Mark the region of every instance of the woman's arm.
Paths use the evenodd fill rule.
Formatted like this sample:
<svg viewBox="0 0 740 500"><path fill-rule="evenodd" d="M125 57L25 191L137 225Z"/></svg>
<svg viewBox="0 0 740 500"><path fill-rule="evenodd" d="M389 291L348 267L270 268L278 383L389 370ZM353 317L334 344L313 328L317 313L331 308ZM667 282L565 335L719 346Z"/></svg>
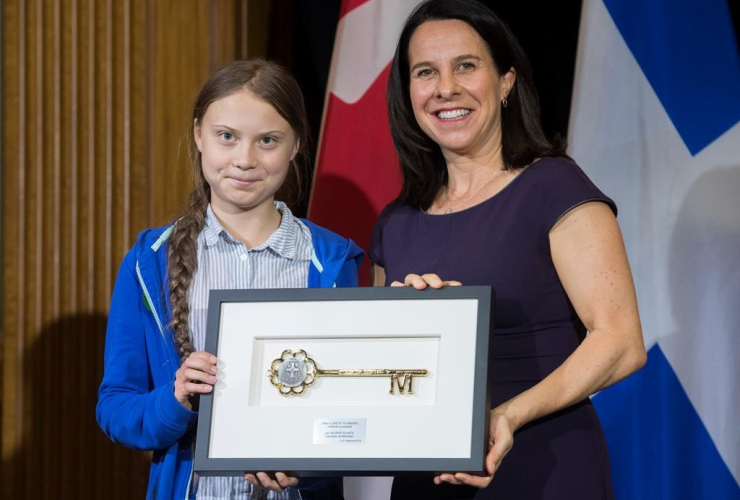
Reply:
<svg viewBox="0 0 740 500"><path fill-rule="evenodd" d="M643 366L647 358L643 340L634 285L621 234L615 217L607 205L597 202L591 202L574 209L564 216L553 228L550 234L551 252L556 271L575 310L589 332L588 336L563 364L537 385L506 403L505 414L511 419L516 429L531 421L577 403L594 393L623 379Z"/></svg>
<svg viewBox="0 0 740 500"><path fill-rule="evenodd" d="M371 264L370 271L370 281L373 287L381 286L379 287L385 286L385 281L386 277L384 268L375 264Z"/></svg>
<svg viewBox="0 0 740 500"><path fill-rule="evenodd" d="M564 363L539 383L493 410L491 421L491 449L487 458L487 466L491 476L479 477L463 474L444 474L434 479L437 484L441 481L485 487L513 443L513 433L527 423L577 403L598 391L621 380L642 367L647 359L642 336L635 290L621 234L615 217L607 205L599 202L590 202L574 209L567 214L554 226L549 235L553 262L565 290L577 313L589 332L586 338Z"/></svg>

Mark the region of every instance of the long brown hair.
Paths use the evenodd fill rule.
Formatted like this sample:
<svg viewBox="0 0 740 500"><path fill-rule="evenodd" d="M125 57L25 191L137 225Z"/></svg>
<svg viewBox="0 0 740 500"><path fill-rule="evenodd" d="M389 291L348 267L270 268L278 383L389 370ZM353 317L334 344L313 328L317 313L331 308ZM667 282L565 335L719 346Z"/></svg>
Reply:
<svg viewBox="0 0 740 500"><path fill-rule="evenodd" d="M244 89L271 105L291 126L299 142L299 152L291 163L291 170L296 178L295 186L300 190L302 169L307 158L308 128L304 102L300 88L290 73L278 64L260 59L251 59L232 62L218 69L202 86L195 100L188 140L194 186L186 206L177 221L169 239L168 270L171 310L175 345L180 356L184 359L195 350L190 337L188 292L197 267L197 246L198 236L204 227L207 206L210 201L210 188L203 174L200 154L194 139L193 123L201 123L210 105L216 101Z"/></svg>
<svg viewBox="0 0 740 500"><path fill-rule="evenodd" d="M391 66L387 89L387 100L390 130L398 156L403 177L403 185L399 197L402 202L416 208L428 209L443 186L447 186L447 165L439 146L422 131L414 116L410 98L408 48L412 36L419 26L428 21L455 19L463 21L473 28L486 44L499 74L503 75L511 68L516 68L516 81L508 95L508 106L502 109L502 153L505 170L516 170L530 163L539 157L554 156L565 156L565 142L557 136L552 142L547 139L541 127L539 104L529 61L521 45L505 23L490 9L476 0L426 0L418 5L406 21L400 36Z"/></svg>

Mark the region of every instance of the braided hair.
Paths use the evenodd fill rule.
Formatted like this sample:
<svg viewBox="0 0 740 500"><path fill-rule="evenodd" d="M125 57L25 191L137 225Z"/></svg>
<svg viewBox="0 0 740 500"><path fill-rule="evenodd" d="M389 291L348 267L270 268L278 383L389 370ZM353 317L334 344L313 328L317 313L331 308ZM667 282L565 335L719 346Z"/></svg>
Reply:
<svg viewBox="0 0 740 500"><path fill-rule="evenodd" d="M301 184L301 170L307 158L308 138L308 127L304 103L300 87L288 71L276 63L258 59L252 59L232 62L218 69L202 86L196 98L192 115L193 125L189 130L188 140L194 186L187 203L176 223L168 242L168 274L172 317L171 326L174 332L174 342L179 355L184 359L194 351L190 333L189 318L189 289L198 266L197 257L198 236L204 227L211 191L202 171L201 154L195 143L194 128L200 124L211 104L240 90L247 90L255 96L271 105L291 126L299 142L299 152L291 163L291 169L296 179L294 183L299 191Z"/></svg>

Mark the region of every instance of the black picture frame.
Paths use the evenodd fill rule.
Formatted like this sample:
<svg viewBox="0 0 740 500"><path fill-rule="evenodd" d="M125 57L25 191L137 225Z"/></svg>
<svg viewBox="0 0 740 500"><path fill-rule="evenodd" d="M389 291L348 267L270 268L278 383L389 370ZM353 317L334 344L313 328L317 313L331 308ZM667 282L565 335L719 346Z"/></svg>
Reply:
<svg viewBox="0 0 740 500"><path fill-rule="evenodd" d="M420 473L449 471L484 474L488 440L490 407L489 388L489 356L493 334L492 304L495 294L491 287L483 286L445 287L439 290L427 289L423 291L402 287L334 288L247 290L214 290L210 291L207 323L206 350L219 357L218 349L223 305L228 303L281 302L289 311L291 304L309 301L324 301L431 300L436 301L470 299L477 300L477 310L474 354L472 414L469 458L410 458L406 457L332 458L307 457L297 458L254 457L234 458L209 457L212 426L216 423L213 419L213 394L204 394L200 396L194 464L194 469L200 476L239 476L245 473L281 471L295 477L409 475ZM397 425L407 425L412 433L415 427L400 420Z"/></svg>

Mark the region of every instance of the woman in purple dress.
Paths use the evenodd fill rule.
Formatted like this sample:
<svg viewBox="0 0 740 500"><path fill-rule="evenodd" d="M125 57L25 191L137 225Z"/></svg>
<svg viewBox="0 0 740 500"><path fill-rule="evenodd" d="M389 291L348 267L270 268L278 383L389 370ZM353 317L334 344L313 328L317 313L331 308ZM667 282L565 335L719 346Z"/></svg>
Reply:
<svg viewBox="0 0 740 500"><path fill-rule="evenodd" d="M440 498L518 499L613 499L605 441L589 396L637 371L646 361L634 287L612 200L603 195L564 151L564 146L548 142L539 124L539 107L527 58L515 37L494 13L472 0L433 0L422 3L406 22L393 61L388 90L390 124L404 179L400 197L383 211L375 227L370 249L375 283L420 288L459 284L492 286L496 292L494 316L496 326L492 355L490 450L486 462L488 477L449 472L429 479L395 478L393 499Z"/></svg>

